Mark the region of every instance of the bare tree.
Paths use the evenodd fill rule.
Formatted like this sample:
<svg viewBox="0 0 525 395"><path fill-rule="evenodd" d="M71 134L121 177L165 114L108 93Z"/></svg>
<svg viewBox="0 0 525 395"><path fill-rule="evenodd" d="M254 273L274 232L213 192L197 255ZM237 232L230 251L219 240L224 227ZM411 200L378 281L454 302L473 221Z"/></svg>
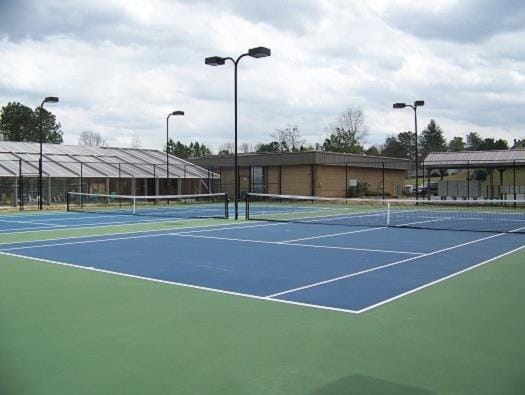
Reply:
<svg viewBox="0 0 525 395"><path fill-rule="evenodd" d="M130 144L130 148L139 149L143 146L142 145L140 138L135 134L133 134L131 138Z"/></svg>
<svg viewBox="0 0 525 395"><path fill-rule="evenodd" d="M269 135L279 144L279 151L288 152L295 152L300 150L305 143L305 139L302 138L299 129L297 125L289 125L284 129L276 129L276 132Z"/></svg>
<svg viewBox="0 0 525 395"><path fill-rule="evenodd" d="M335 122L331 123L327 128L328 134L333 134L338 130L347 132L351 133L354 137L357 142L362 143L366 142L366 138L368 134L368 129L365 123L365 116L363 111L359 108L347 107L338 117Z"/></svg>
<svg viewBox="0 0 525 395"><path fill-rule="evenodd" d="M323 150L325 151L363 154L364 150L362 143L365 142L367 134L367 128L364 122L364 114L362 110L348 107L344 112L340 114L338 118L326 128L328 135L323 144Z"/></svg>
<svg viewBox="0 0 525 395"><path fill-rule="evenodd" d="M219 155L224 155L233 154L234 152L234 147L233 143L229 142L221 145L219 149Z"/></svg>
<svg viewBox="0 0 525 395"><path fill-rule="evenodd" d="M239 152L243 153L247 153L254 152L254 147L247 143L241 143L239 147Z"/></svg>
<svg viewBox="0 0 525 395"><path fill-rule="evenodd" d="M101 146L106 146L106 142L103 137L100 133L89 130L85 130L80 133L78 142L80 146L81 145L92 147Z"/></svg>

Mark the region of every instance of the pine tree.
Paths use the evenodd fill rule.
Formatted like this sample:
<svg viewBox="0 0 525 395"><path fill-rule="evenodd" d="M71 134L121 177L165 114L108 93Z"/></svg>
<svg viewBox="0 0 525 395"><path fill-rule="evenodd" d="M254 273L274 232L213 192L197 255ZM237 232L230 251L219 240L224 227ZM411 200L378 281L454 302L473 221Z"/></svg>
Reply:
<svg viewBox="0 0 525 395"><path fill-rule="evenodd" d="M420 159L424 159L430 152L441 152L446 151L447 147L446 141L442 130L433 119L432 119L426 128L419 137L420 152L419 153Z"/></svg>

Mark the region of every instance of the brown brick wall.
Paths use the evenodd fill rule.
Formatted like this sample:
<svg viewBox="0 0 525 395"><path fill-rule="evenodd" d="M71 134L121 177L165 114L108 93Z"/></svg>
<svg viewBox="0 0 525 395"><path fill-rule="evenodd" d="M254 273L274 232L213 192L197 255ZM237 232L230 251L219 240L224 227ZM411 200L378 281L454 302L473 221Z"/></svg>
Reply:
<svg viewBox="0 0 525 395"><path fill-rule="evenodd" d="M267 193L274 194L278 194L280 193L280 189L279 185L281 180L280 179L279 169L278 165L273 167L268 167L266 171Z"/></svg>
<svg viewBox="0 0 525 395"><path fill-rule="evenodd" d="M282 166L282 194L305 195L310 195L312 191L311 188L311 165L301 165L297 166Z"/></svg>
<svg viewBox="0 0 525 395"><path fill-rule="evenodd" d="M352 179L356 180L360 183L364 183L368 184L368 190L370 194L378 195L382 195L382 183L383 177L381 168L370 168L348 167L348 169L342 166L318 165L316 171L316 194L321 196L338 197L344 197L346 194L346 189ZM394 197L397 193L398 186L402 187L405 182L405 170L397 170L385 169L385 195ZM345 175L347 175L346 186L345 183Z"/></svg>
<svg viewBox="0 0 525 395"><path fill-rule="evenodd" d="M314 194L319 196L346 197L346 186L350 184L350 180L354 179L361 183L368 183L369 194L382 195L382 168L371 168L349 167L346 171L345 166L325 165L315 165L314 170ZM299 165L295 166L282 166L282 180L279 179L279 166L267 167L265 173L267 188L267 193L278 194L310 195L312 193L311 182L311 165ZM402 189L405 182L405 170L385 169L385 195L390 196L396 196L398 187ZM226 168L222 170L221 191L229 194L231 199L234 195L234 173L232 168ZM240 167L240 185L241 193L248 191L249 167ZM279 188L279 182L281 182L281 192ZM345 184L345 175L347 175L346 185ZM218 186L214 189L218 192Z"/></svg>

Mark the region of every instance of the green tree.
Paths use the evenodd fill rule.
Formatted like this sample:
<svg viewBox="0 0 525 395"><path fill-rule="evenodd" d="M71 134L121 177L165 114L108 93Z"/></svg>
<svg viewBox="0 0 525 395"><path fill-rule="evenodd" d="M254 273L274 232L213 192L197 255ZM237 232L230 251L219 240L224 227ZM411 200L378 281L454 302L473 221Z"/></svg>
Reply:
<svg viewBox="0 0 525 395"><path fill-rule="evenodd" d="M502 139L495 140L494 138L485 138L482 143L480 149L485 151L492 150L504 150L509 148L507 141Z"/></svg>
<svg viewBox="0 0 525 395"><path fill-rule="evenodd" d="M382 152L382 155L391 157L407 159L414 160L415 145L414 147L415 138L415 134L409 131L404 132L400 132L397 136L393 135L387 138L385 141Z"/></svg>
<svg viewBox="0 0 525 395"><path fill-rule="evenodd" d="M482 138L477 132L472 132L466 135L467 145L467 150L472 151L477 151L500 150L504 150L509 148L508 141L501 139L496 140L493 138Z"/></svg>
<svg viewBox="0 0 525 395"><path fill-rule="evenodd" d="M29 142L40 142L40 106L33 110L29 107L17 102L10 102L0 110L0 133L2 133L4 140L8 141ZM63 142L61 124L56 122L56 117L44 108L42 111L42 129L44 142L59 144Z"/></svg>
<svg viewBox="0 0 525 395"><path fill-rule="evenodd" d="M381 155L381 151L380 150L376 145L372 145L367 149L365 150L365 154L368 155L373 156L377 156Z"/></svg>
<svg viewBox="0 0 525 395"><path fill-rule="evenodd" d="M462 137L458 136L456 136L449 141L447 150L450 152L455 152L464 151L465 149L465 143Z"/></svg>
<svg viewBox="0 0 525 395"><path fill-rule="evenodd" d="M260 143L256 145L255 150L258 153L279 152L280 150L280 146L279 142L275 141L273 141L269 143Z"/></svg>
<svg viewBox="0 0 525 395"><path fill-rule="evenodd" d="M447 147L446 141L442 130L433 119L432 119L428 125L423 131L419 137L420 151L420 158L424 158L431 152L441 152L446 151Z"/></svg>
<svg viewBox="0 0 525 395"><path fill-rule="evenodd" d="M471 151L478 151L482 149L483 139L478 133L474 132L471 132L467 134L466 139L466 150Z"/></svg>
<svg viewBox="0 0 525 395"><path fill-rule="evenodd" d="M405 131L407 132L402 132L397 135L398 139L400 143L403 147L405 154L404 158L412 160L416 159L415 158L415 141L416 137L414 132L409 131Z"/></svg>
<svg viewBox="0 0 525 395"><path fill-rule="evenodd" d="M195 143L190 143L189 148L190 153L190 157L197 157L208 156L212 154L211 150L205 145L204 144L200 144L197 142L193 142Z"/></svg>
<svg viewBox="0 0 525 395"><path fill-rule="evenodd" d="M333 152L352 153L361 154L364 152L364 148L360 143L355 133L350 130L348 130L337 128L324 142L322 148L325 151Z"/></svg>
<svg viewBox="0 0 525 395"><path fill-rule="evenodd" d="M212 154L211 150L205 145L201 143L197 142L192 142L188 145L183 144L179 141L175 142L171 139L169 139L167 148L167 152L180 158L185 159L189 158L196 157L208 156Z"/></svg>
<svg viewBox="0 0 525 395"><path fill-rule="evenodd" d="M389 136L386 140L382 150L382 155L390 157L401 158L406 158L407 154L406 150L400 142L397 136Z"/></svg>

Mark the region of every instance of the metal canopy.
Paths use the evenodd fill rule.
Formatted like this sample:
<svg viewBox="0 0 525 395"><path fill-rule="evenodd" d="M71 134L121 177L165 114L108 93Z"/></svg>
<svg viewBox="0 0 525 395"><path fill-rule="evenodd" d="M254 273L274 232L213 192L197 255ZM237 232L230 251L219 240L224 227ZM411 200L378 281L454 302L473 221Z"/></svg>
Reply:
<svg viewBox="0 0 525 395"><path fill-rule="evenodd" d="M44 175L56 178L74 178L79 177L81 172L84 177L95 178L144 178L166 178L166 154L158 150L104 147L92 147L49 144L43 144L43 159ZM0 177L9 177L18 176L20 160L22 163L22 173L33 173L35 168L38 168L39 152L39 143L9 142L1 141L0 146ZM218 174L210 173L205 169L170 154L169 178L219 178Z"/></svg>
<svg viewBox="0 0 525 395"><path fill-rule="evenodd" d="M519 165L523 166L525 163L525 149L513 149L511 150L477 151L449 152L433 152L427 155L424 161L424 166L430 169L447 168L454 168L458 169L465 168L498 168L511 167L515 165Z"/></svg>

